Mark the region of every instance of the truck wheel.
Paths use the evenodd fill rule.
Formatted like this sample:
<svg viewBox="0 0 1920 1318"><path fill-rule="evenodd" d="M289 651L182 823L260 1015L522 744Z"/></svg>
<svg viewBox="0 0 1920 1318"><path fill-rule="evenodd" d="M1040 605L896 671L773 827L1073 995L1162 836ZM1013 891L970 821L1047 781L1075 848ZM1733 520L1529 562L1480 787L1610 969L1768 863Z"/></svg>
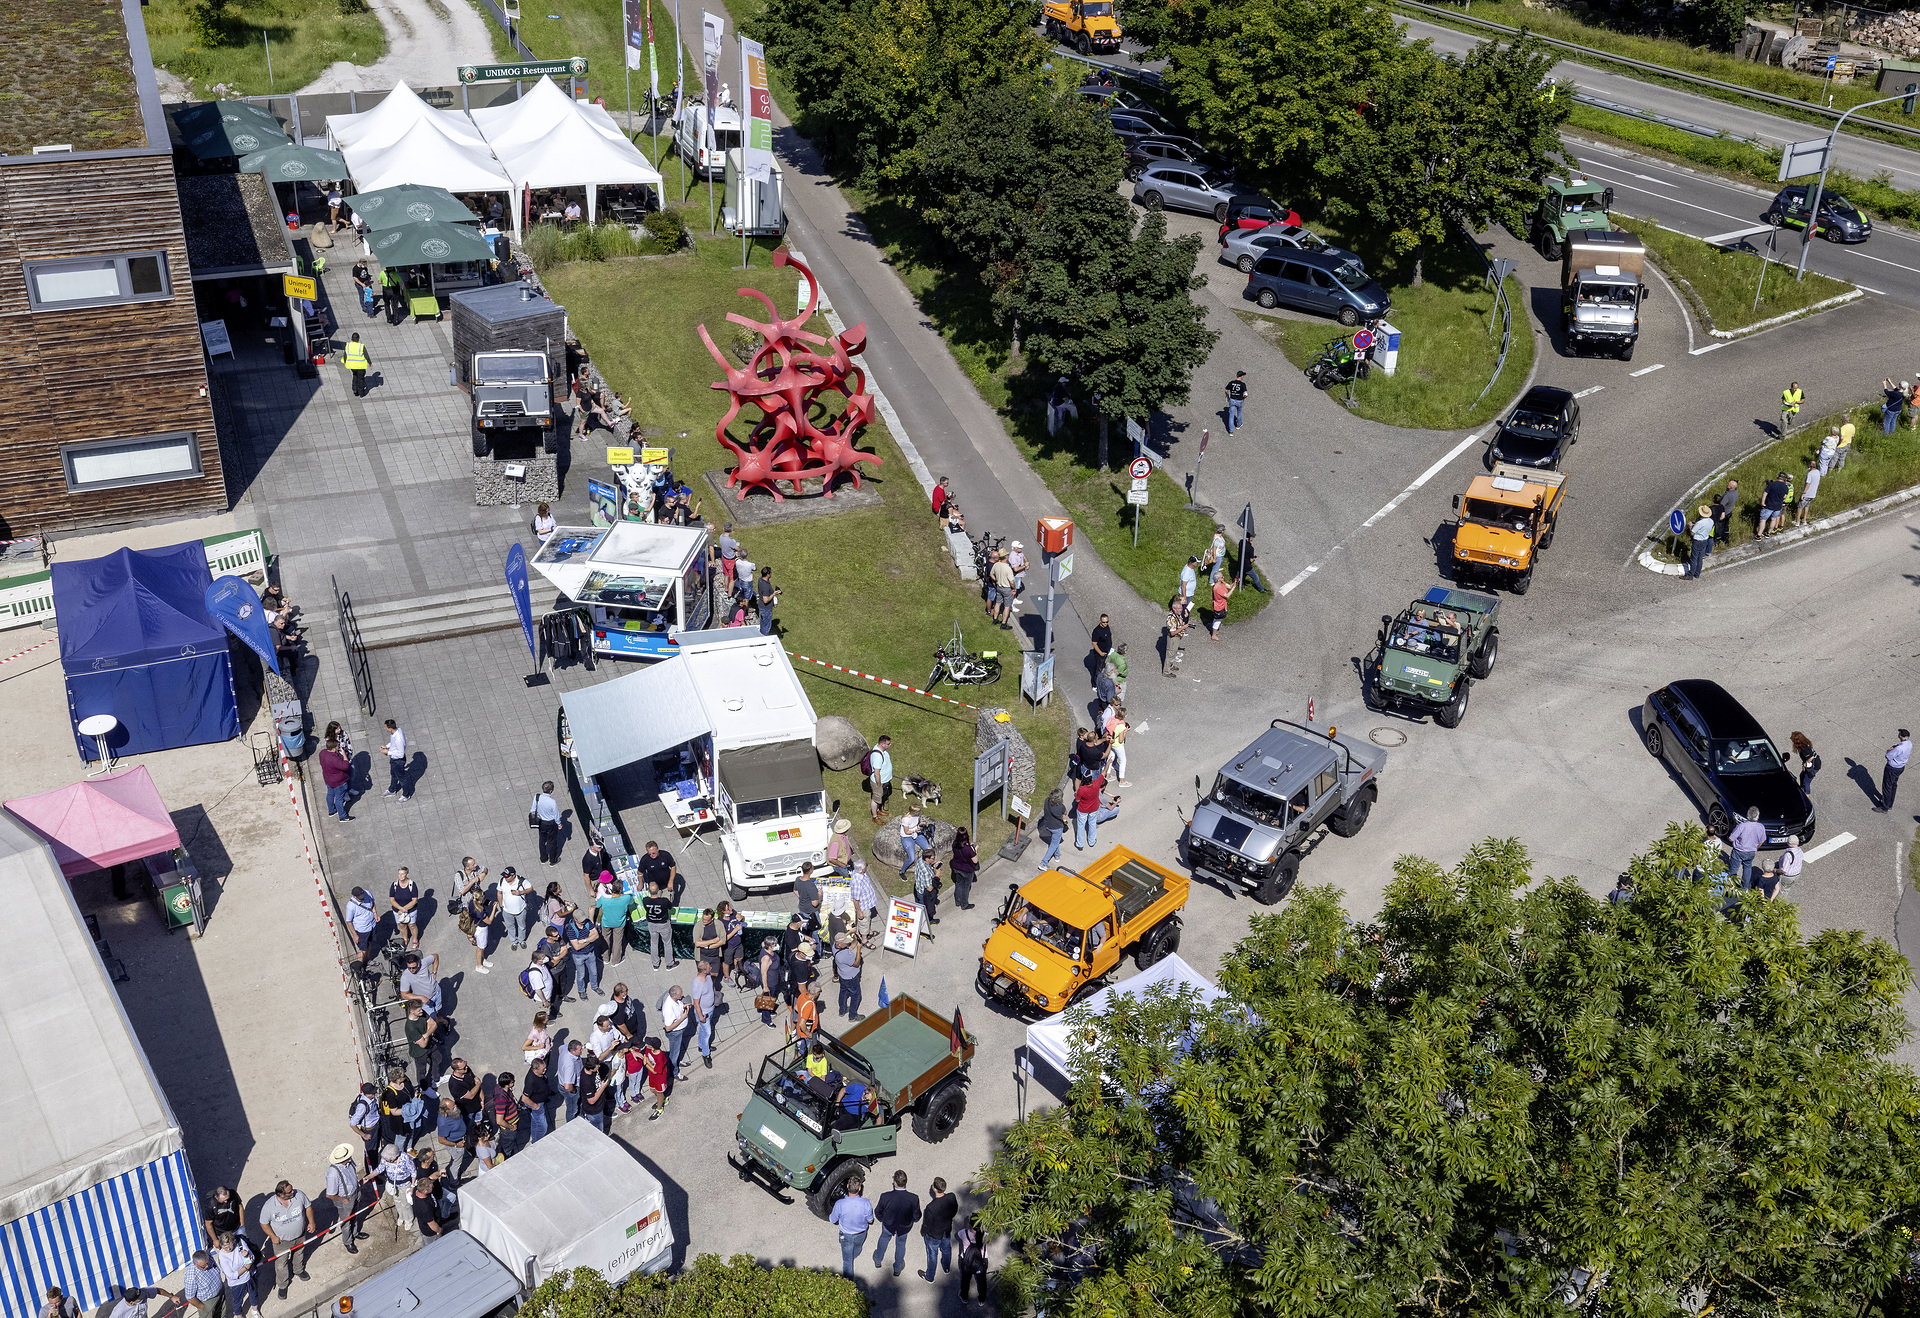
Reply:
<svg viewBox="0 0 1920 1318"><path fill-rule="evenodd" d="M1278 903L1291 891L1297 877L1299 858L1297 853L1289 851L1280 857L1273 873L1262 879L1254 891L1254 899L1261 904L1270 906Z"/></svg>
<svg viewBox="0 0 1920 1318"><path fill-rule="evenodd" d="M1547 260L1556 262L1560 260L1562 255L1562 244L1551 236L1550 231L1543 231L1541 235L1540 249L1541 253Z"/></svg>
<svg viewBox="0 0 1920 1318"><path fill-rule="evenodd" d="M1517 596L1526 594L1530 587L1534 569L1531 565L1527 570L1516 577L1511 584L1511 593Z"/></svg>
<svg viewBox="0 0 1920 1318"><path fill-rule="evenodd" d="M939 1088L928 1098L923 1109L915 1112L912 1121L913 1132L924 1142L931 1144L942 1142L956 1130L963 1119L967 1103L967 1093L964 1084L951 1080Z"/></svg>
<svg viewBox="0 0 1920 1318"><path fill-rule="evenodd" d="M1553 540L1557 527L1549 527L1542 536L1538 545L1538 550L1543 551L1549 548Z"/></svg>
<svg viewBox="0 0 1920 1318"><path fill-rule="evenodd" d="M1143 970L1162 960L1178 949L1180 929L1177 920L1168 919L1149 931L1136 947L1134 954L1137 967Z"/></svg>
<svg viewBox="0 0 1920 1318"><path fill-rule="evenodd" d="M472 434L472 444L473 456L477 458L483 458L487 456L489 445L487 432L475 422L471 426Z"/></svg>
<svg viewBox="0 0 1920 1318"><path fill-rule="evenodd" d="M1479 649L1470 661L1469 672L1473 678L1485 680L1493 670L1497 658L1498 638L1497 628L1490 630Z"/></svg>
<svg viewBox="0 0 1920 1318"><path fill-rule="evenodd" d="M807 1193L807 1203L810 1211L821 1220L827 1220L834 1204L844 1197L846 1183L855 1176L862 1176L875 1160L871 1158L854 1157L845 1159L832 1165Z"/></svg>
<svg viewBox="0 0 1920 1318"><path fill-rule="evenodd" d="M559 436L557 426L550 426L543 429L542 446L544 453L548 456L556 456L559 451Z"/></svg>
<svg viewBox="0 0 1920 1318"><path fill-rule="evenodd" d="M746 890L735 882L735 875L733 865L730 858L723 858L723 879L730 898L735 901L744 900L747 896Z"/></svg>
<svg viewBox="0 0 1920 1318"><path fill-rule="evenodd" d="M1635 341L1630 341L1624 345L1619 354L1619 359L1623 362L1628 362L1632 360L1635 347Z"/></svg>
<svg viewBox="0 0 1920 1318"><path fill-rule="evenodd" d="M1348 838L1355 836L1365 825L1377 794L1372 786L1367 786L1329 819L1329 829L1337 836Z"/></svg>
<svg viewBox="0 0 1920 1318"><path fill-rule="evenodd" d="M1075 49L1084 58L1091 55L1091 41L1083 31L1075 36Z"/></svg>
<svg viewBox="0 0 1920 1318"><path fill-rule="evenodd" d="M1470 680L1463 677L1456 687L1452 699L1435 711L1435 721L1444 728L1452 729L1458 727L1464 716L1469 701Z"/></svg>
<svg viewBox="0 0 1920 1318"><path fill-rule="evenodd" d="M1256 296L1256 302L1262 308L1271 310L1277 306L1277 296L1272 289L1260 289Z"/></svg>

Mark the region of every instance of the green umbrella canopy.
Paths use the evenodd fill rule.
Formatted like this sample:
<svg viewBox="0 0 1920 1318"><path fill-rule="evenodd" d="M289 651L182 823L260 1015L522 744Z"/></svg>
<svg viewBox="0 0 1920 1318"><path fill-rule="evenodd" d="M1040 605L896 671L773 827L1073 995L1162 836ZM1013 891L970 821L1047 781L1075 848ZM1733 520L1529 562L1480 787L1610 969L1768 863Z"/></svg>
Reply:
<svg viewBox="0 0 1920 1318"><path fill-rule="evenodd" d="M475 229L452 223L433 221L422 223L411 223L382 231L369 237L371 253L383 267L404 266L490 259L495 255L491 245Z"/></svg>
<svg viewBox="0 0 1920 1318"><path fill-rule="evenodd" d="M239 161L239 172L261 173L269 183L329 180L341 179L347 177L347 167L342 155L336 152L287 143L241 157Z"/></svg>
<svg viewBox="0 0 1920 1318"><path fill-rule="evenodd" d="M271 113L250 103L238 101L219 101L199 104L177 112L175 120L187 145L199 159L244 156L274 147L288 144L290 140L278 121Z"/></svg>
<svg viewBox="0 0 1920 1318"><path fill-rule="evenodd" d="M349 200L352 210L370 230L385 230L407 225L430 223L463 223L475 221L480 218L444 189L428 185L403 184L352 195Z"/></svg>

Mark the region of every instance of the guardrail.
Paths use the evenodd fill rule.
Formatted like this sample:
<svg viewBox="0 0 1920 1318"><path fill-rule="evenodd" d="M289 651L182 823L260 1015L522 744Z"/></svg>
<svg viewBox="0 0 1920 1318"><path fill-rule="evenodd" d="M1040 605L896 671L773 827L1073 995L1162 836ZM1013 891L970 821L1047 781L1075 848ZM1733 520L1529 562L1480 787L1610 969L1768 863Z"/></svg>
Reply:
<svg viewBox="0 0 1920 1318"><path fill-rule="evenodd" d="M375 711L375 697L369 661L353 611L350 594L339 589L336 577L330 575L341 641L355 689L357 701L363 713L370 717Z"/></svg>
<svg viewBox="0 0 1920 1318"><path fill-rule="evenodd" d="M1494 316L1500 320L1500 342L1494 370L1482 392L1475 400L1475 407L1484 399L1500 375L1510 350L1512 335L1512 308L1505 289L1505 279L1512 267L1511 262L1503 262L1488 255L1485 248L1480 248L1487 264L1486 277L1494 283L1496 298L1494 312L1489 321L1489 336L1493 333ZM1476 247L1480 247L1473 235L1462 226L1463 236Z"/></svg>
<svg viewBox="0 0 1920 1318"><path fill-rule="evenodd" d="M1699 75L1530 32L1544 45L1608 63L1647 72L1692 85L1709 87L1774 105L1810 113L1837 121L1844 112L1819 105ZM1423 3L1418 0L1393 0L1398 7L1432 14L1450 21L1517 37L1521 29L1477 18L1446 8ZM1920 129L1877 118L1865 121L1879 129L1920 140Z"/></svg>

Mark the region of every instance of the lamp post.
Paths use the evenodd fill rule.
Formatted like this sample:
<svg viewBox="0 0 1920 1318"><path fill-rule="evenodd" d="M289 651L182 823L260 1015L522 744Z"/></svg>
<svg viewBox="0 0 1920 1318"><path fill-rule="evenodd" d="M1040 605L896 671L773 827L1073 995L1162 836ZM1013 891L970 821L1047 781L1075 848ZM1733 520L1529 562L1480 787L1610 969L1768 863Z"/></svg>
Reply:
<svg viewBox="0 0 1920 1318"><path fill-rule="evenodd" d="M1796 279L1803 281L1808 257L1808 250L1818 223L1818 208L1837 135L1847 118L1857 111L1876 105L1898 101L1908 101L1907 112L1912 113L1913 92L1909 84L1910 90L1896 95L1877 99L1855 106L1844 112L1835 123L1828 136L1822 167L1809 206L1806 227L1803 233L1802 248Z"/></svg>

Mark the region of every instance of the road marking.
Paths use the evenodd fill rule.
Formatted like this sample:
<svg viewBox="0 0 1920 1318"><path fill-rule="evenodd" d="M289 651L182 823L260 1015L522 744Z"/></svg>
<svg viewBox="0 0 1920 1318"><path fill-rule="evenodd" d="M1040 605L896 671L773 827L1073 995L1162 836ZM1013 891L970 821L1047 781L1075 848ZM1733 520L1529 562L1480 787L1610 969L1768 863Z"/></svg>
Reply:
<svg viewBox="0 0 1920 1318"><path fill-rule="evenodd" d="M1618 187L1645 195L1659 198L1668 202L1737 222L1748 222L1745 217L1727 213L1676 198L1663 193L1657 193L1635 187L1618 180L1607 178L1603 175L1599 175L1603 181L1613 183ZM1599 172L1589 169L1586 173L1596 176Z"/></svg>
<svg viewBox="0 0 1920 1318"><path fill-rule="evenodd" d="M1630 378L1635 378L1646 375L1664 368L1664 364L1654 364L1630 373Z"/></svg>
<svg viewBox="0 0 1920 1318"><path fill-rule="evenodd" d="M1727 346L1733 340L1724 340L1712 343L1704 347L1688 350L1688 355L1697 356Z"/></svg>
<svg viewBox="0 0 1920 1318"><path fill-rule="evenodd" d="M1883 291L1855 283L1855 286L1866 292L1884 296L1886 295Z"/></svg>
<svg viewBox="0 0 1920 1318"><path fill-rule="evenodd" d="M1382 520L1463 452L1479 440L1485 431L1469 436L1426 470L1398 495L1362 524L1361 530L1369 529Z"/></svg>
<svg viewBox="0 0 1920 1318"><path fill-rule="evenodd" d="M1910 272L1920 273L1920 268L1910 266L1876 257L1864 252L1854 252L1853 255Z"/></svg>
<svg viewBox="0 0 1920 1318"><path fill-rule="evenodd" d="M1278 595L1284 597L1297 587L1303 583L1318 570L1320 564L1314 564L1305 568L1278 589Z"/></svg>
<svg viewBox="0 0 1920 1318"><path fill-rule="evenodd" d="M1819 860L1858 839L1849 832L1844 832L1823 843L1804 852L1803 859L1807 864Z"/></svg>
<svg viewBox="0 0 1920 1318"><path fill-rule="evenodd" d="M1593 386L1572 395L1576 400L1604 390L1604 386Z"/></svg>
<svg viewBox="0 0 1920 1318"><path fill-rule="evenodd" d="M1642 174L1635 173L1633 176L1642 180L1656 183L1657 185L1672 188L1679 185L1666 182L1666 181Z"/></svg>

